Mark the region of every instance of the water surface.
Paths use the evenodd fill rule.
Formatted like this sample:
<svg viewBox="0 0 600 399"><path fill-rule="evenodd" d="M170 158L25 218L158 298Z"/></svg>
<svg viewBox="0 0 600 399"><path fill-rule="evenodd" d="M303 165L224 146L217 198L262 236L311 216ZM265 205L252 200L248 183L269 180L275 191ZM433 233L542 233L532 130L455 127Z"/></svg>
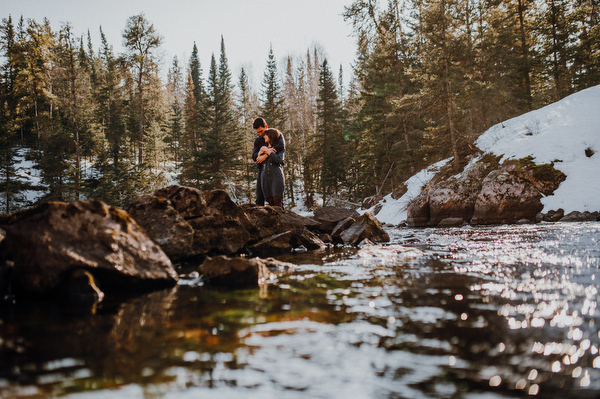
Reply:
<svg viewBox="0 0 600 399"><path fill-rule="evenodd" d="M597 301L600 275L600 223L561 223L518 226L472 227L437 229L389 228L390 244L358 248L337 248L319 252L295 253L278 258L296 265L294 272L278 276L260 289L224 290L208 287L195 273L195 265L180 265L181 281L175 288L120 301L106 301L91 309L62 309L50 303L21 304L0 309L0 398L37 398L56 397L81 398L234 398L499 398L533 396L548 398L600 398L600 363Z"/></svg>

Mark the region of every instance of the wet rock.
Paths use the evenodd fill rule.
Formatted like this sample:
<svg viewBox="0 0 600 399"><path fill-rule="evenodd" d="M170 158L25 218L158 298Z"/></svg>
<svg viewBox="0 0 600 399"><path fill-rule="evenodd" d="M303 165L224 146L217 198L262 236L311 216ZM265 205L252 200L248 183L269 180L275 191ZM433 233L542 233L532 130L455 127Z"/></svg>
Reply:
<svg viewBox="0 0 600 399"><path fill-rule="evenodd" d="M206 211L207 206L205 197L202 191L194 188L176 185L157 190L153 195L158 197L168 199L173 207L186 219L190 219L204 215Z"/></svg>
<svg viewBox="0 0 600 399"><path fill-rule="evenodd" d="M346 230L354 223L357 221L354 217L348 217L344 219L338 222L338 223L333 230L331 234L331 238L333 242L338 243L342 243L343 239L341 238L341 234Z"/></svg>
<svg viewBox="0 0 600 399"><path fill-rule="evenodd" d="M207 206L207 214L215 214L223 216L224 219L237 221L240 225L250 233L255 234L256 227L251 222L246 214L240 206L236 204L224 190L206 190L204 194Z"/></svg>
<svg viewBox="0 0 600 399"><path fill-rule="evenodd" d="M327 206L315 209L313 219L321 224L320 225L319 229L323 232L331 234L333 230L340 221L349 217L353 217L358 218L360 214L356 211L351 209L338 207Z"/></svg>
<svg viewBox="0 0 600 399"><path fill-rule="evenodd" d="M550 210L544 217L544 221L549 222L557 222L561 220L564 216L564 210L561 208L557 209L559 210L553 211L555 210Z"/></svg>
<svg viewBox="0 0 600 399"><path fill-rule="evenodd" d="M293 231L292 238L291 236L290 242L293 248L303 247L309 250L317 250L325 248L326 244L314 233L306 228L301 229Z"/></svg>
<svg viewBox="0 0 600 399"><path fill-rule="evenodd" d="M251 238L250 230L253 231L256 229L243 211L238 205L234 203L226 192L222 190L212 190L204 192L205 199L207 206L205 214L199 217L188 220L194 231L195 240L194 245L195 249L204 254L220 254L231 255L236 253L242 249Z"/></svg>
<svg viewBox="0 0 600 399"><path fill-rule="evenodd" d="M283 211L280 207L264 206L260 206L253 204L245 204L240 207L249 220L255 227L257 231L256 240L258 241L291 229L285 229L281 218Z"/></svg>
<svg viewBox="0 0 600 399"><path fill-rule="evenodd" d="M296 267L296 265L292 263L280 261L270 257L261 260L267 267L271 271L279 273L288 273L294 271Z"/></svg>
<svg viewBox="0 0 600 399"><path fill-rule="evenodd" d="M258 258L249 259L220 256L214 257L207 257L200 267L200 272L209 284L224 286L232 288L249 287L257 287L269 278L270 274L267 265Z"/></svg>
<svg viewBox="0 0 600 399"><path fill-rule="evenodd" d="M499 224L514 223L521 219L535 220L535 215L544 208L540 201L542 195L537 188L515 175L503 170L495 170L488 174L482 183L482 187L476 202L473 217L470 222L472 224Z"/></svg>
<svg viewBox="0 0 600 399"><path fill-rule="evenodd" d="M380 222L370 213L366 211L366 213L356 218L356 220L349 228L342 232L340 236L344 244L349 245L356 245L365 239L368 239L374 242L389 242L389 236L383 229Z"/></svg>
<svg viewBox="0 0 600 399"><path fill-rule="evenodd" d="M305 217L295 213L288 210L283 210L280 214L281 221L282 225L285 230L296 230L305 228L312 231L317 231L321 227L321 223L309 217Z"/></svg>
<svg viewBox="0 0 600 399"><path fill-rule="evenodd" d="M564 174L554 169L552 165L535 165L530 158L509 161L499 164L500 158L488 155L475 162L470 162L462 173L450 175L449 171L441 172L407 205L407 226L414 227L449 225L460 220L472 224L491 224L514 223L522 219L534 220L543 207L540 201L542 195L550 195L564 179Z"/></svg>
<svg viewBox="0 0 600 399"><path fill-rule="evenodd" d="M411 200L407 206L407 225L410 227L425 227L429 225L430 215L429 190L424 190L412 200Z"/></svg>
<svg viewBox="0 0 600 399"><path fill-rule="evenodd" d="M291 251L292 246L290 242L293 236L293 231L287 231L282 233L281 233L270 236L256 243L252 244L248 246L248 250L252 255L263 256L267 256L273 254L283 253Z"/></svg>
<svg viewBox="0 0 600 399"><path fill-rule="evenodd" d="M44 295L52 293L75 270L82 269L92 274L99 288L104 292L120 292L127 293L138 290L146 290L175 285L178 278L169 258L156 243L149 238L141 226L125 211L94 200L87 200L69 203L50 202L14 214L2 221L7 236L0 244L0 257L5 267L12 268L11 276L12 288L17 295Z"/></svg>
<svg viewBox="0 0 600 399"><path fill-rule="evenodd" d="M192 246L194 239L194 231L190 224L184 219L183 215L174 208L168 199L150 195L143 195L136 198L127 209L128 213L143 227L150 238L157 243L172 260L176 260L188 257L193 255Z"/></svg>
<svg viewBox="0 0 600 399"><path fill-rule="evenodd" d="M561 208L557 210L551 210L549 211L545 214L541 212L536 215L535 221L538 222L543 222L541 221L550 222L557 222L561 220L564 216L564 210Z"/></svg>
<svg viewBox="0 0 600 399"><path fill-rule="evenodd" d="M242 209L232 201L228 194L222 190L215 190L203 191L189 187L171 186L156 191L155 196L169 200L174 208L180 213L193 230L193 240L190 251L183 253L181 257L190 256L222 254L229 255L239 252L252 238L252 234L256 234L256 228L250 221Z"/></svg>
<svg viewBox="0 0 600 399"><path fill-rule="evenodd" d="M600 221L600 212L596 211L592 212L586 211L582 212L574 211L566 215L559 220L562 222L572 222L595 221Z"/></svg>
<svg viewBox="0 0 600 399"><path fill-rule="evenodd" d="M311 230L318 228L321 224L313 219L299 215L293 212L276 207L266 206L259 206L251 204L246 204L241 207L258 231L259 242L250 244L249 248L252 253L259 253L264 254L271 250L278 252L286 252L293 248L320 249L327 245ZM285 241L286 237L290 240L286 243Z"/></svg>
<svg viewBox="0 0 600 399"><path fill-rule="evenodd" d="M317 235L321 241L322 241L326 244L334 243L331 235L326 233L321 233Z"/></svg>
<svg viewBox="0 0 600 399"><path fill-rule="evenodd" d="M446 218L442 220L438 223L438 227L444 227L461 226L465 223L463 218L458 217L460 218Z"/></svg>

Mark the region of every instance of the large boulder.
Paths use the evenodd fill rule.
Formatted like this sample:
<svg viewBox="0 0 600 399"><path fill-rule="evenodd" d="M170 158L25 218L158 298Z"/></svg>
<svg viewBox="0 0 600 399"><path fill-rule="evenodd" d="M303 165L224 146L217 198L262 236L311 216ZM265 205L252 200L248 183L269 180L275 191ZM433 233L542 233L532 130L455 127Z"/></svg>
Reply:
<svg viewBox="0 0 600 399"><path fill-rule="evenodd" d="M425 189L409 202L407 206L407 225L411 227L423 227L428 226L430 218L430 213L429 190Z"/></svg>
<svg viewBox="0 0 600 399"><path fill-rule="evenodd" d="M175 210L177 210L193 230L193 241L190 251L184 256L211 255L221 254L230 255L239 252L257 233L256 228L238 205L234 203L226 192L222 190L213 190L203 191L193 188L173 185L156 191L155 196L169 200Z"/></svg>
<svg viewBox="0 0 600 399"><path fill-rule="evenodd" d="M261 284L263 284L270 278L270 273L267 265L258 258L251 259L227 257L221 255L214 257L207 257L200 267L200 272L206 282L213 285L226 286L231 288L252 287L257 287Z"/></svg>
<svg viewBox="0 0 600 399"><path fill-rule="evenodd" d="M234 254L241 250L252 237L250 231L254 232L255 228L240 207L232 201L228 194L222 190L212 190L204 192L205 199L207 206L205 214L200 217L194 218L189 220L190 225L192 226L199 245L198 249L202 249L202 253L230 255Z"/></svg>
<svg viewBox="0 0 600 399"><path fill-rule="evenodd" d="M182 214L176 210L168 199L146 194L138 197L131 203L127 210L130 215L144 228L149 237L155 241L172 260L176 260L188 257L193 255L192 245L194 240L194 231L190 224L186 221Z"/></svg>
<svg viewBox="0 0 600 399"><path fill-rule="evenodd" d="M538 189L526 181L507 171L503 170L497 170L491 172L483 181L482 187L475 204L473 217L470 222L472 224L492 224L515 223L520 220L526 219L534 222L536 215L544 208L540 201L542 195Z"/></svg>
<svg viewBox="0 0 600 399"><path fill-rule="evenodd" d="M284 229L289 230L298 230L307 229L311 231L318 231L322 229L322 224L318 221L313 218L303 216L288 210L282 210L280 214L281 222Z"/></svg>
<svg viewBox="0 0 600 399"><path fill-rule="evenodd" d="M125 211L94 200L87 200L70 203L56 202L46 203L3 218L0 223L7 235L0 245L0 257L4 276L10 275L12 289L18 295L44 295L56 293L61 284L77 275L80 268L94 276L95 282L102 291L127 293L138 290L146 290L175 285L178 277L169 258L159 246L149 238L142 227Z"/></svg>
<svg viewBox="0 0 600 399"><path fill-rule="evenodd" d="M205 214L207 206L205 197L202 191L194 188L176 185L172 185L155 191L154 195L161 198L168 199L174 208L187 220L199 217Z"/></svg>
<svg viewBox="0 0 600 399"><path fill-rule="evenodd" d="M292 250L291 240L292 240L295 234L291 231L286 231L265 238L257 242L247 246L247 250L253 255L258 256L265 256L289 252Z"/></svg>
<svg viewBox="0 0 600 399"><path fill-rule="evenodd" d="M359 245L363 240L368 239L374 243L385 242L389 242L390 239L388 234L383 229L381 224L369 211L361 215L355 219L357 220L339 235L345 245Z"/></svg>
<svg viewBox="0 0 600 399"><path fill-rule="evenodd" d="M353 217L355 218L359 217L359 213L354 210L346 208L329 206L314 209L314 214L313 219L320 223L319 231L320 230L325 233L331 234L334 229L339 222L349 217Z"/></svg>
<svg viewBox="0 0 600 399"><path fill-rule="evenodd" d="M255 240L259 241L271 236L281 233L290 229L286 229L283 224L281 216L283 212L280 207L265 206L261 206L253 204L245 204L240 207L249 220L254 226L256 230L256 236Z"/></svg>
<svg viewBox="0 0 600 399"><path fill-rule="evenodd" d="M457 175L446 170L430 182L407 206L407 226L414 227L461 225L465 223L482 224L514 223L525 220L534 221L543 207L540 201L543 195L550 195L566 177L559 171L555 170L552 164L535 165L530 158L500 162L500 157L487 155L475 162L470 162L463 172Z"/></svg>
<svg viewBox="0 0 600 399"><path fill-rule="evenodd" d="M288 210L284 210L278 207L265 206L261 206L250 204L246 204L241 207L258 231L258 241L250 244L247 248L254 254L265 254L286 252L294 248L298 248L302 247L311 250L324 248L326 245L320 238L313 233L312 229L318 229L321 224L311 218L302 216Z"/></svg>

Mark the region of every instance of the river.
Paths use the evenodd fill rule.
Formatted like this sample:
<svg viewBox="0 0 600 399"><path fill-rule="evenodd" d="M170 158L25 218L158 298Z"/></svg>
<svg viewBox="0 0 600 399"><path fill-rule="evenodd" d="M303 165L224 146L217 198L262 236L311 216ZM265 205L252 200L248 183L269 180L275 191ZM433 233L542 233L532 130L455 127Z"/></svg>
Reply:
<svg viewBox="0 0 600 399"><path fill-rule="evenodd" d="M561 398L600 398L600 310L596 309L600 279L600 222L433 229L389 228L390 244L289 254L277 258L296 265L293 271L276 275L259 289L223 290L207 286L194 270L196 265L180 265L181 280L176 287L120 301L106 300L92 308L66 309L51 303L20 303L0 308L0 398L239 398L503 398L520 397Z"/></svg>

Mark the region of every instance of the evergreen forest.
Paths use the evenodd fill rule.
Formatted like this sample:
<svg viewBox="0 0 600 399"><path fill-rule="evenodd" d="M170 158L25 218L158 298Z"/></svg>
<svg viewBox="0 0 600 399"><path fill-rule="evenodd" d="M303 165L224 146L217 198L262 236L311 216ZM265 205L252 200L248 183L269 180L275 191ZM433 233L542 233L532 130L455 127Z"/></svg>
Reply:
<svg viewBox="0 0 600 399"><path fill-rule="evenodd" d="M253 202L256 168L250 156L254 139L253 118L260 116L284 133L286 140L286 207L330 204L336 201L358 204L366 198L402 191L403 182L419 170L448 157L457 172L474 150L474 140L492 125L556 101L572 93L600 83L600 0L355 0L344 9L342 18L352 26L357 51L351 72L327 62L326 50L314 45L304 55L278 59L272 49L266 55L266 67L259 87L253 87L245 69L234 77L228 64L225 39L221 39L219 54L212 54L210 65L201 65L196 43L190 42L191 57L183 62L176 57L167 62L168 70L161 70L160 51L164 39L144 14L129 17L122 31L124 53L116 54L100 28L100 43L92 43L89 33L74 32L70 23L52 27L49 21L3 16L0 31L0 213L11 213L32 205L32 192L37 202L75 200L93 198L126 208L133 198L175 182L202 189L225 189L237 203ZM18 165L24 158L40 178L32 182Z"/></svg>

